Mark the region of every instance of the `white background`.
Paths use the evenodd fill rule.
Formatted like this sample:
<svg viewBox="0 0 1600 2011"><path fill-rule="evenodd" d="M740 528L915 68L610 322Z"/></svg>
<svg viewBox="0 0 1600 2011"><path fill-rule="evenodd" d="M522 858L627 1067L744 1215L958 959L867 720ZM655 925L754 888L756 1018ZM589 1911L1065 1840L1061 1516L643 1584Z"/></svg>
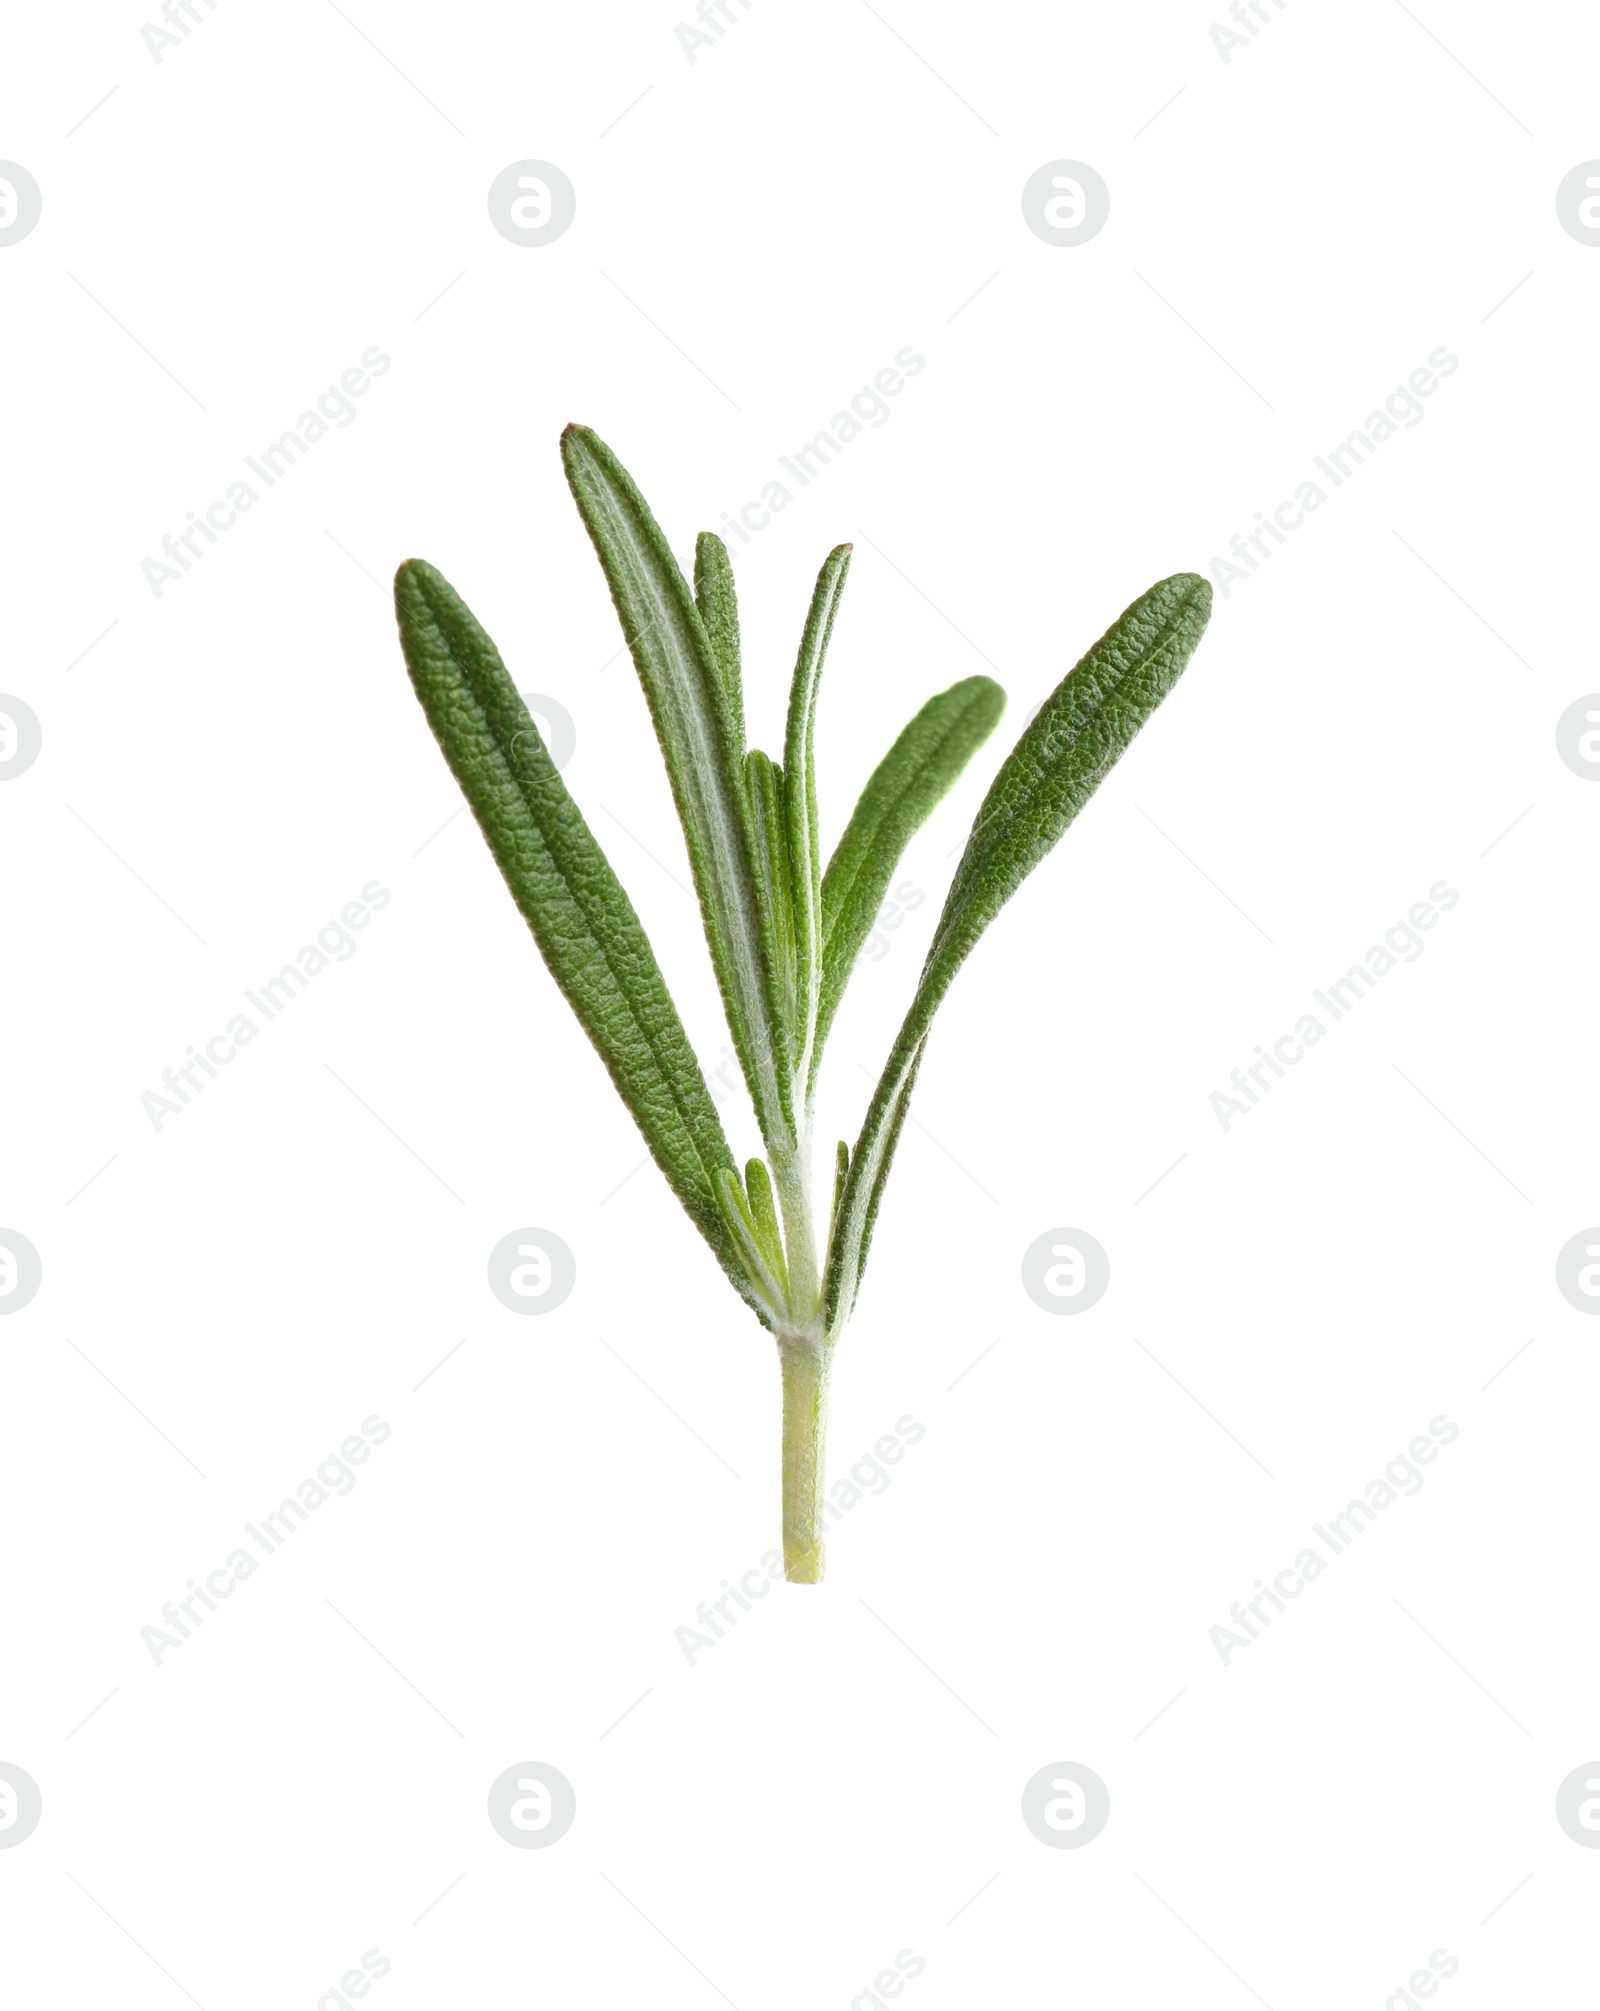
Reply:
<svg viewBox="0 0 1600 2011"><path fill-rule="evenodd" d="M0 256L5 357L4 686L42 719L42 757L3 789L9 958L3 1222L42 1251L43 1289L0 1328L1 1756L39 1781L45 1819L0 1865L7 2000L34 2007L311 2007L372 1948L392 1963L369 2003L846 2009L902 1949L924 1958L908 2005L1382 2007L1436 1949L1456 1957L1449 2008L1588 2000L1596 1857L1557 1827L1555 1787L1594 1754L1595 1325L1556 1293L1555 1252L1594 1220L1594 826L1600 793L1557 760L1555 719L1600 682L1593 641L1594 297L1600 257L1557 225L1556 183L1599 150L1589 12L1292 1L1224 64L1205 8L753 6L691 64L671 8L197 4L199 25L157 64L131 7L26 8L9 25L0 149L42 185L43 222ZM834 1388L834 1475L909 1414L926 1435L836 1529L821 1589L778 1588L691 1665L674 1632L778 1540L774 1353L648 1165L637 1136L514 914L403 677L385 583L411 553L451 576L527 688L557 697L578 725L567 779L632 892L703 1055L725 1042L664 775L556 450L569 418L603 432L685 554L908 344L927 368L736 560L753 737L772 745L812 576L833 541L856 540L818 720L825 839L923 697L985 668L1012 694L1006 722L896 875L925 897L857 975L828 1056L821 1136L854 1136L976 802L1028 712L1133 596L1170 571L1205 570L1441 345L1461 362L1401 432L1226 598L1178 692L978 951L940 1015ZM393 1436L193 1638L155 1665L139 1633L372 1414ZM1226 1133L1207 1101L1441 878L1461 899L1402 966ZM1271 1629L1225 1667L1207 1634L1438 1415L1460 1436ZM139 1101L372 879L393 894L357 944L159 1131ZM157 597L140 565L373 345L393 363L331 435ZM527 1759L571 1778L579 1816L558 1847L513 1851L484 1816L489 1781ZM531 1224L572 1246L577 1289L543 1319L504 1311L484 1283L489 1247ZM1048 1851L1019 1818L1023 1782L1060 1759L1104 1777L1112 1820L1091 1847ZM1112 1286L1092 1312L1056 1319L1023 1293L1022 1250L1061 1225L1100 1238ZM489 227L490 179L527 157L559 163L578 190L573 229L533 250ZM1093 163L1112 190L1107 229L1069 250L1025 228L1022 183L1063 156Z"/></svg>

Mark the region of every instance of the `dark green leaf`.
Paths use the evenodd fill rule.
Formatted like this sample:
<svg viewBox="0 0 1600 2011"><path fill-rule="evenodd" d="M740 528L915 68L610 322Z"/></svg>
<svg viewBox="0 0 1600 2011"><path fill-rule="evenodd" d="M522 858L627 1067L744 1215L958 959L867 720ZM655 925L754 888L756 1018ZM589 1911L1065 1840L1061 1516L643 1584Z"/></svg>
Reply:
<svg viewBox="0 0 1600 2011"><path fill-rule="evenodd" d="M745 758L746 789L755 841L752 854L758 889L764 951L779 1006L782 1051L786 1068L804 1040L800 1022L794 907L786 829L784 774L761 749L752 749Z"/></svg>
<svg viewBox="0 0 1600 2011"><path fill-rule="evenodd" d="M1021 737L990 789L954 878L916 993L875 1093L851 1162L830 1245L826 1290L829 1323L835 1331L849 1316L866 1258L876 1212L935 1012L973 945L1027 874L1047 854L1175 683L1199 642L1210 612L1211 585L1198 575L1180 574L1160 583L1134 603L1068 675Z"/></svg>
<svg viewBox="0 0 1600 2011"><path fill-rule="evenodd" d="M862 947L872 929L906 845L957 780L973 753L989 737L1004 708L1005 694L995 681L981 675L968 678L928 701L906 727L869 780L828 867L820 890L823 961L819 1019L812 1060L813 1074L834 1015Z"/></svg>
<svg viewBox="0 0 1600 2011"><path fill-rule="evenodd" d="M717 1176L734 1164L714 1105L638 916L558 772L491 639L439 571L415 559L400 567L395 586L397 616L406 662L421 705L552 974L585 1029L674 1192L747 1299L752 1294L717 1200Z"/></svg>
<svg viewBox="0 0 1600 2011"><path fill-rule="evenodd" d="M731 745L736 758L743 758L745 739L739 626L736 591L726 544L714 533L702 532L697 539L694 581L695 601L720 670L728 709Z"/></svg>
<svg viewBox="0 0 1600 2011"><path fill-rule="evenodd" d="M850 1158L849 1145L841 1139L837 1144L833 1186L829 1217L829 1233L831 1239L832 1227L837 1215L848 1175Z"/></svg>

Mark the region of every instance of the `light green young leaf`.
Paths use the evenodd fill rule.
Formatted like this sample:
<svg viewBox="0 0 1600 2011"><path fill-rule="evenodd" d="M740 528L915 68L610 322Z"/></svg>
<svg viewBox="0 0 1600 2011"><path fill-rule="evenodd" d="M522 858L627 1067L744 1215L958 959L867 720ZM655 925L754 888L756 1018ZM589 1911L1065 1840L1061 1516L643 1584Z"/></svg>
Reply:
<svg viewBox="0 0 1600 2011"><path fill-rule="evenodd" d="M562 436L563 458L570 487L600 559L646 696L672 788L700 901L705 931L731 1030L764 1138L794 1137L792 1064L786 1054L775 975L767 965L752 858L752 840L723 668L680 569L640 492L609 448L590 429L569 424Z"/></svg>
<svg viewBox="0 0 1600 2011"><path fill-rule="evenodd" d="M822 974L818 1023L812 1058L813 1077L833 1018L862 947L872 929L906 845L957 780L973 753L989 737L1005 706L1005 693L992 679L979 675L964 680L928 701L905 728L869 780L827 868L821 888Z"/></svg>
<svg viewBox="0 0 1600 2011"><path fill-rule="evenodd" d="M751 1283L745 1294L769 1329L782 1315L787 1295L783 1271L774 1268L735 1168L719 1169L714 1182L722 1218L743 1269Z"/></svg>
<svg viewBox="0 0 1600 2011"><path fill-rule="evenodd" d="M746 1165L745 1176L749 1213L758 1240L774 1273L787 1288L787 1272L783 1240L768 1169L763 1159L751 1158Z"/></svg>
<svg viewBox="0 0 1600 2011"><path fill-rule="evenodd" d="M638 916L560 776L492 641L441 573L415 559L401 566L394 585L403 652L417 697L552 975L588 1034L672 1189L745 1297L757 1304L717 1197L717 1178L734 1164L714 1105Z"/></svg>
<svg viewBox="0 0 1600 2011"><path fill-rule="evenodd" d="M821 873L813 747L817 690L839 600L849 566L852 547L844 543L831 552L819 572L792 679L785 737L784 780L800 1025L791 1052L792 1065L809 1079L809 1053L817 1021L822 972Z"/></svg>
<svg viewBox="0 0 1600 2011"><path fill-rule="evenodd" d="M1160 583L1135 602L1057 687L1004 763L980 811L945 905L912 1003L883 1072L851 1160L829 1248L826 1306L833 1332L849 1317L863 1271L875 1216L935 1012L971 948L1027 874L1048 853L1176 682L1201 638L1210 612L1211 586L1200 576L1182 573Z"/></svg>

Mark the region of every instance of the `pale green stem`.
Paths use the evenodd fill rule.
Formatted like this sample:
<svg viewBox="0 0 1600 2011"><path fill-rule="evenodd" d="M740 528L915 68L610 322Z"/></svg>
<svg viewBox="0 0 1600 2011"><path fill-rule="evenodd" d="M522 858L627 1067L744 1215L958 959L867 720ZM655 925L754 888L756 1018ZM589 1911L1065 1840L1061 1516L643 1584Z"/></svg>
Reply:
<svg viewBox="0 0 1600 2011"><path fill-rule="evenodd" d="M823 1509L829 1352L816 1336L803 1336L779 1341L783 1389L782 1496L783 1542L786 1579L798 1583L819 1583L824 1571Z"/></svg>
<svg viewBox="0 0 1600 2011"><path fill-rule="evenodd" d="M823 1576L824 1556L822 1515L825 1480L827 1377L831 1351L822 1324L822 1284L811 1211L809 1109L799 1137L789 1149L769 1143L769 1163L783 1221L788 1286L786 1316L776 1327L783 1384L782 1509L785 1575L793 1583L817 1583Z"/></svg>
<svg viewBox="0 0 1600 2011"><path fill-rule="evenodd" d="M812 1220L810 1186L810 1141L808 1124L792 1147L768 1139L768 1159L783 1226L788 1287L788 1318L797 1328L808 1327L816 1318L821 1302L821 1283Z"/></svg>

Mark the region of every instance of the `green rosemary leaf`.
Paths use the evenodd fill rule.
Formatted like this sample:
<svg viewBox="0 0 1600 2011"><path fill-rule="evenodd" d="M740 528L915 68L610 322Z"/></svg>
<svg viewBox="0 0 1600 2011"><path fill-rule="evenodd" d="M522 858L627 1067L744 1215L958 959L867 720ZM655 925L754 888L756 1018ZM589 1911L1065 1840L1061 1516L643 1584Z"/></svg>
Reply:
<svg viewBox="0 0 1600 2011"><path fill-rule="evenodd" d="M417 697L547 965L594 1045L672 1189L742 1292L751 1298L747 1277L717 1201L716 1177L734 1163L714 1104L638 916L555 766L492 641L441 573L416 559L401 566L394 588L403 651Z"/></svg>
<svg viewBox="0 0 1600 2011"><path fill-rule="evenodd" d="M775 1276L787 1285L783 1240L768 1169L764 1161L753 1157L746 1163L745 1178L750 1217L759 1242Z"/></svg>
<svg viewBox="0 0 1600 2011"><path fill-rule="evenodd" d="M826 1304L830 1328L836 1331L851 1310L865 1263L875 1217L935 1012L972 947L1033 867L1048 853L1174 685L1200 640L1210 613L1211 585L1199 575L1179 574L1156 585L1130 607L1056 688L1004 763L979 813L951 887L912 1004L883 1071L852 1157L827 1264Z"/></svg>
<svg viewBox="0 0 1600 2011"><path fill-rule="evenodd" d="M730 745L737 760L744 755L745 739L739 624L736 593L730 559L724 542L714 533L702 532L697 539L694 578L694 598L721 673L730 726Z"/></svg>
<svg viewBox="0 0 1600 2011"><path fill-rule="evenodd" d="M796 951L796 978L800 1023L791 1052L792 1065L810 1081L810 1058L820 1003L822 963L821 872L813 750L817 690L839 600L850 563L851 547L846 543L832 550L819 572L792 679L786 727L784 773L790 877Z"/></svg>
<svg viewBox="0 0 1600 2011"><path fill-rule="evenodd" d="M752 851L762 928L763 947L779 1012L785 1055L798 1054L801 1040L794 902L787 842L783 772L762 750L752 749L745 758L746 790L755 842Z"/></svg>
<svg viewBox="0 0 1600 2011"><path fill-rule="evenodd" d="M795 1136L791 1066L784 1052L774 976L765 960L749 823L723 671L687 584L642 495L609 448L590 429L568 425L562 437L563 458L570 487L602 565L649 706L682 825L708 942L733 1038L765 1138Z"/></svg>
<svg viewBox="0 0 1600 2011"><path fill-rule="evenodd" d="M769 1328L780 1316L787 1300L784 1281L771 1265L736 1170L731 1168L719 1169L714 1184L724 1223L743 1270L751 1283L745 1294Z"/></svg>
<svg viewBox="0 0 1600 2011"><path fill-rule="evenodd" d="M1005 706L1005 693L992 679L979 675L964 680L928 701L902 732L867 783L823 878L820 904L823 951L821 993L812 1067L814 1075L831 1023L860 951L874 924L906 845L955 783L971 757L992 732Z"/></svg>

